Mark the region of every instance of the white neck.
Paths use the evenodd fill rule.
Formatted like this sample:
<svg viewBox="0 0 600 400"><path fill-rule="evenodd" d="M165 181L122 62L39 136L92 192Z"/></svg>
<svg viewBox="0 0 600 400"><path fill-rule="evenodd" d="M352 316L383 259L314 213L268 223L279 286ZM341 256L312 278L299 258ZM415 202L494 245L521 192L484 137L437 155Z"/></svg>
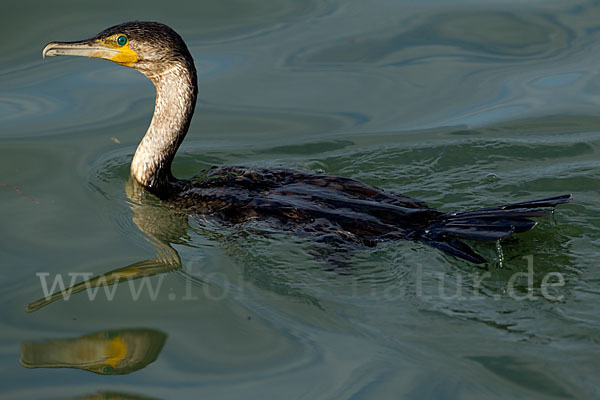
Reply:
<svg viewBox="0 0 600 400"><path fill-rule="evenodd" d="M167 68L159 74L144 73L153 81L157 91L155 109L151 123L136 151L131 166L131 175L149 191L158 195L167 194L176 181L171 172L171 164L178 148L186 135L194 110L197 92L196 73L192 65L192 70L181 64L177 63Z"/></svg>

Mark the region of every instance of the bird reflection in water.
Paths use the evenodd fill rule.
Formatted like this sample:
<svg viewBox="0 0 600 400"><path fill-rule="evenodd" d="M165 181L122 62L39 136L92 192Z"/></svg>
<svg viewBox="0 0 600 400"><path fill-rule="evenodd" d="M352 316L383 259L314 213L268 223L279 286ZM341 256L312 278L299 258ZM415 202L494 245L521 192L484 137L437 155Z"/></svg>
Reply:
<svg viewBox="0 0 600 400"><path fill-rule="evenodd" d="M80 397L71 397L67 398L53 399L54 400L158 400L157 398L144 396L135 394L129 393L110 391L99 391L96 393L84 395Z"/></svg>
<svg viewBox="0 0 600 400"><path fill-rule="evenodd" d="M167 335L160 331L148 329L124 329L122 330L106 330L77 338L67 339L55 339L41 342L24 342L21 346L20 363L27 368L72 368L85 370L104 375L117 375L128 374L141 369L156 360L166 340Z"/></svg>
<svg viewBox="0 0 600 400"><path fill-rule="evenodd" d="M125 282L131 280L148 277L173 271L181 268L181 261L178 253L171 244L183 244L189 236L187 232L190 227L187 221L187 216L175 210L170 209L145 191L135 180L131 179L125 184L125 190L133 213L132 220L140 231L144 234L144 238L156 249L155 257L112 270L85 280L61 291L56 292L47 297L43 297L29 304L25 308L27 312L34 312L56 301L64 298L68 299L72 295L84 291Z"/></svg>
<svg viewBox="0 0 600 400"><path fill-rule="evenodd" d="M117 392L113 391L99 391L96 393L89 394L78 397L74 397L55 399L51 400L158 400L157 398L144 396L130 393Z"/></svg>

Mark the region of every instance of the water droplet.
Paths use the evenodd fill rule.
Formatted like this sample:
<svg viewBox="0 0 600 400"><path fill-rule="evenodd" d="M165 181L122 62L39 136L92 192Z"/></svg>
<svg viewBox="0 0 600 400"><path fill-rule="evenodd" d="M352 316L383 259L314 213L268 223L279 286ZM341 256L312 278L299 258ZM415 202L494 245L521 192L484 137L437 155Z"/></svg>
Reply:
<svg viewBox="0 0 600 400"><path fill-rule="evenodd" d="M503 265L504 261L504 257L502 248L499 240L497 241L496 242L496 248L498 255L498 268L502 269L503 268L505 267Z"/></svg>
<svg viewBox="0 0 600 400"><path fill-rule="evenodd" d="M500 179L497 175L493 173L486 174L485 181L489 183L494 183L500 181Z"/></svg>

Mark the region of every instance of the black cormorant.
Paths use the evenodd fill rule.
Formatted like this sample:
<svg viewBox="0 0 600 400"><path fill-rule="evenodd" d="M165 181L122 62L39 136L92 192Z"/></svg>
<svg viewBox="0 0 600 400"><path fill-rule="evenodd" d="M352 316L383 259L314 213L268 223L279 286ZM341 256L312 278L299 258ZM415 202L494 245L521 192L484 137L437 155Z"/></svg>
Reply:
<svg viewBox="0 0 600 400"><path fill-rule="evenodd" d="M372 246L381 240L400 239L424 242L453 255L475 263L483 263L487 261L459 239L494 242L531 229L537 224L529 218L550 214L555 205L571 201L570 195L473 210L445 213L428 207L424 202L397 194L389 193L349 178L289 170L239 167L213 167L192 180L178 180L171 174L171 165L177 150L186 135L194 111L197 94L197 74L191 54L181 37L172 29L160 22L126 22L107 29L90 39L74 42L51 42L43 49L43 56L71 55L104 58L140 71L154 83L157 92L155 109L151 123L136 151L131 164L131 176L149 192L192 215L210 215L232 223L240 223L255 218L266 220L282 227L317 234L320 240Z"/></svg>

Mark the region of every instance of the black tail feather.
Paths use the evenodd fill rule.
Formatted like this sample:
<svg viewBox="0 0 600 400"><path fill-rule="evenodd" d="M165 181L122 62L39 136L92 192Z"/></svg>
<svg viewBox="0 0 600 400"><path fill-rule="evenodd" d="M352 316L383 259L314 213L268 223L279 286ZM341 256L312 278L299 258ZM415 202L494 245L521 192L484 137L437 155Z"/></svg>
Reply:
<svg viewBox="0 0 600 400"><path fill-rule="evenodd" d="M428 238L423 238L422 241L427 244L439 249L449 254L477 264L482 264L488 261L478 254L467 245L459 240L452 238L440 238L440 240L436 240Z"/></svg>
<svg viewBox="0 0 600 400"><path fill-rule="evenodd" d="M478 209L477 211L498 210L524 209L539 208L543 208L548 207L552 208L559 204L569 203L572 199L572 194L567 194L565 195L557 196L549 198L530 201L508 204L509 205L496 206Z"/></svg>
<svg viewBox="0 0 600 400"><path fill-rule="evenodd" d="M503 209L499 207L497 208L479 209L466 211L449 213L444 215L447 219L457 221L465 219L480 218L526 218L546 216L552 213L553 209L543 208L525 208Z"/></svg>
<svg viewBox="0 0 600 400"><path fill-rule="evenodd" d="M470 247L456 238L480 241L497 241L505 239L514 233L521 233L532 229L537 223L529 218L547 215L553 212L553 206L571 201L571 194L550 198L479 209L445 214L436 222L426 229L421 240L424 242L448 253L474 263L483 263L487 261L473 251Z"/></svg>
<svg viewBox="0 0 600 400"><path fill-rule="evenodd" d="M478 218L460 220L460 224L454 221L438 224L441 226L433 226L433 231L435 236L446 235L461 238L482 241L495 241L504 239L514 233L519 233L527 231L533 228L537 222L522 218L513 218L497 219L476 217Z"/></svg>

